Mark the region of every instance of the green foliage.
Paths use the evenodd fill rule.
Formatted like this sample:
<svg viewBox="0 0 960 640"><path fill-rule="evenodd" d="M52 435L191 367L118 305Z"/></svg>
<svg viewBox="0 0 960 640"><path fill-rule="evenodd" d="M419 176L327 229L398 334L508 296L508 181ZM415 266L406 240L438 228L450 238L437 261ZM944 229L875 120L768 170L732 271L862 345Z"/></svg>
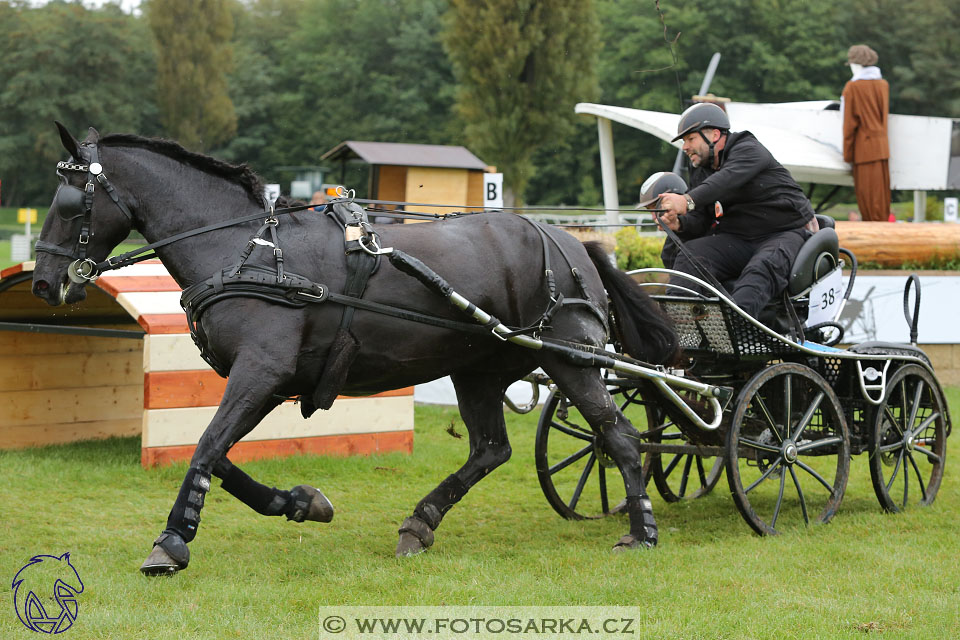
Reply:
<svg viewBox="0 0 960 640"><path fill-rule="evenodd" d="M482 3L469 0L452 0L444 42L458 82L455 108L465 124L465 138L484 160L503 171L505 180L518 202L522 202L525 188L534 171L533 154L541 146L558 143L572 132L574 103L592 100L596 93L594 57L597 23L592 0L556 0L550 3L539 3L532 0L491 0Z"/></svg>
<svg viewBox="0 0 960 640"><path fill-rule="evenodd" d="M867 43L879 53L878 65L891 86L890 99L892 112L935 116L960 116L960 68L956 63L956 53L960 44L960 6L955 2L944 2L940 0L921 0L905 3L894 0L871 0L867 2L841 3L841 24L846 26L846 41L850 44Z"/></svg>
<svg viewBox="0 0 960 640"><path fill-rule="evenodd" d="M936 253L927 260L919 261L905 261L899 268L905 270L909 270L913 271L920 270L937 270L960 271L960 253L944 254L946 253Z"/></svg>
<svg viewBox="0 0 960 640"><path fill-rule="evenodd" d="M55 163L66 156L53 121L60 120L82 140L89 125L102 131L135 131L147 134L158 133L153 97L153 54L148 33L142 21L121 12L116 6L108 5L96 10L85 9L82 5L54 2L36 9L26 3L0 2L0 111L0 175L3 205L22 206L48 202L56 186Z"/></svg>
<svg viewBox="0 0 960 640"><path fill-rule="evenodd" d="M664 242L664 236L641 236L634 227L624 227L615 234L617 264L618 268L626 271L643 268L662 268L663 264L660 257Z"/></svg>
<svg viewBox="0 0 960 640"><path fill-rule="evenodd" d="M453 75L439 39L445 0L310 0L302 3L289 0L258 0L238 17L237 57L240 64L231 78L239 122L238 136L223 149L223 155L237 161L247 161L264 173L274 172L278 165L319 165L320 155L346 139L443 144L461 143L452 121Z"/></svg>
<svg viewBox="0 0 960 640"><path fill-rule="evenodd" d="M320 155L345 139L465 145L525 187L524 200L540 204L595 204L601 196L596 121L572 116L575 102L588 101L678 113L699 87L712 53L723 53L711 91L741 101L776 101L838 98L850 71L843 64L848 45L864 41L878 50L883 74L890 82L892 112L960 117L960 67L954 63L960 35L960 5L939 0L865 0L861 2L758 0L664 0L640 3L610 0L540 2L431 0L147 0L140 15L124 14L114 3L87 9L82 2L0 0L0 171L4 204L43 206L56 185L50 164L64 156L51 120L59 119L80 136L86 127L169 137L235 162L246 161L272 181L289 179L277 166L322 164ZM673 166L675 148L644 133L614 123L620 203L634 202L641 182L652 173ZM158 36L156 54L150 21Z"/></svg>
<svg viewBox="0 0 960 640"><path fill-rule="evenodd" d="M228 93L227 76L233 65L233 19L230 11L232 0L146 0L144 7L157 47L157 78L158 98L162 119L167 133L187 148L204 152L236 134L236 115Z"/></svg>

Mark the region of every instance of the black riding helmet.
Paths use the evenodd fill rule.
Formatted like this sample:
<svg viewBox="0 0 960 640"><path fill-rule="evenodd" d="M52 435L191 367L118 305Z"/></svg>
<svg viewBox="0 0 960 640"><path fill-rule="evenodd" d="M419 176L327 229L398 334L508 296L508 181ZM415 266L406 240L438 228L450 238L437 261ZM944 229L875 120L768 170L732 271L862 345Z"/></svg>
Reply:
<svg viewBox="0 0 960 640"><path fill-rule="evenodd" d="M724 110L715 104L709 103L699 103L690 107L682 114L678 125L677 134L671 141L675 142L691 132L698 132L705 128L713 128L728 132L730 128L730 121Z"/></svg>
<svg viewBox="0 0 960 640"><path fill-rule="evenodd" d="M708 139L706 135L702 133L702 129L717 129L724 133L728 132L730 128L729 118L723 109L713 103L698 103L687 109L681 116L678 126L678 134L671 140L674 142L693 132L698 132L708 145L709 153L707 160L707 166L712 167L715 155L715 143Z"/></svg>
<svg viewBox="0 0 960 640"><path fill-rule="evenodd" d="M683 194L687 192L688 187L684 180L678 175L672 172L658 172L648 177L641 187L640 200L637 209L647 208L658 201L660 193L674 193Z"/></svg>

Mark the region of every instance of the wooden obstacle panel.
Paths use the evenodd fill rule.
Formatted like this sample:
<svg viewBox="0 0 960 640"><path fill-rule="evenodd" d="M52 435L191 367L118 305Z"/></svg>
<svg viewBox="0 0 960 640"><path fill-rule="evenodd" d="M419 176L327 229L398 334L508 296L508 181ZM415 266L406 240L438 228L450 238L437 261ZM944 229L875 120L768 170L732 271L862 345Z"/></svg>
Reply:
<svg viewBox="0 0 960 640"><path fill-rule="evenodd" d="M87 300L77 305L53 308L31 295L29 279L0 291L0 347L0 448L16 448L116 436L141 435L141 462L146 467L190 458L202 432L214 416L227 383L202 360L189 335L185 316L179 304L180 289L161 264L155 261L138 264L105 275L87 287ZM413 450L413 388L408 388L364 398L341 397L332 408L304 420L293 402L283 403L230 451L234 461L302 453L348 455ZM123 337L49 333L56 330L124 329ZM30 262L0 272L0 283L33 268Z"/></svg>

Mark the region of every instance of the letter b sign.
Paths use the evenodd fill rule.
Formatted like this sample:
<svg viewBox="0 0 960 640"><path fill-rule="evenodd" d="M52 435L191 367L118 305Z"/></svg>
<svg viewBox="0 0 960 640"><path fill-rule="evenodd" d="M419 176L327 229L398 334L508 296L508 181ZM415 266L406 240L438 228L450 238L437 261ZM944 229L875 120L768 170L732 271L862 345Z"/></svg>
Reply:
<svg viewBox="0 0 960 640"><path fill-rule="evenodd" d="M484 207L488 209L503 208L503 195L502 191L503 185L503 173L484 173Z"/></svg>

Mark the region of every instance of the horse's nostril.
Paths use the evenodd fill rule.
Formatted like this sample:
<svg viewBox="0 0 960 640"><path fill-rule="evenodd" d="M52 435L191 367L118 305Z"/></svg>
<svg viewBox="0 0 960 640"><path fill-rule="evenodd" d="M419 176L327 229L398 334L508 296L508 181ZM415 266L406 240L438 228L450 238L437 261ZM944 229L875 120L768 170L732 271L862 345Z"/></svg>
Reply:
<svg viewBox="0 0 960 640"><path fill-rule="evenodd" d="M35 290L43 292L49 288L49 284L44 280L40 280L35 283Z"/></svg>

